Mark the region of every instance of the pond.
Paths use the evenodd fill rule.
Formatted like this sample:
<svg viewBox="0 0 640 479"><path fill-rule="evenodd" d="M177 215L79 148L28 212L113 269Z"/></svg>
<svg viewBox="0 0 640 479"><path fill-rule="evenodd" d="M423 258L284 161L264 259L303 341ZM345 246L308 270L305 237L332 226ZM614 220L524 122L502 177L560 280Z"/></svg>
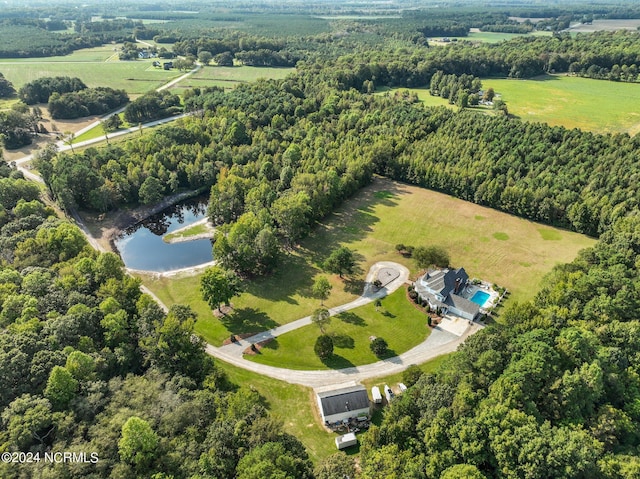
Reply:
<svg viewBox="0 0 640 479"><path fill-rule="evenodd" d="M212 242L209 238L170 244L163 241L163 235L194 223L206 216L207 203L205 196L179 203L123 231L114 243L127 268L146 271L163 272L191 267L212 261Z"/></svg>

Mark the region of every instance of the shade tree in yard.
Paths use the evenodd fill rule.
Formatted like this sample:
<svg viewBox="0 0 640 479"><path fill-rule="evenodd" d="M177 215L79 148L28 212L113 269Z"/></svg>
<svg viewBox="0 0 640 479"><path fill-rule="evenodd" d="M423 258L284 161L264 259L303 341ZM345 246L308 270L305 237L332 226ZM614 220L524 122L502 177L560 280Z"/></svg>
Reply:
<svg viewBox="0 0 640 479"><path fill-rule="evenodd" d="M217 308L221 313L221 306L228 303L230 299L240 293L240 281L235 273L217 266L214 266L206 269L201 279L201 291L203 298L209 305L212 309Z"/></svg>
<svg viewBox="0 0 640 479"><path fill-rule="evenodd" d="M354 252L345 247L340 247L332 252L324 263L324 269L332 273L338 274L342 278L344 274L351 274L354 272L355 264Z"/></svg>
<svg viewBox="0 0 640 479"><path fill-rule="evenodd" d="M319 308L314 311L311 316L311 320L313 323L318 325L322 334L326 334L324 328L329 324L330 320L330 312L325 308Z"/></svg>
<svg viewBox="0 0 640 479"><path fill-rule="evenodd" d="M320 299L322 306L324 301L328 298L331 290L332 290L332 286L327 278L323 276L316 278L312 287L313 296Z"/></svg>

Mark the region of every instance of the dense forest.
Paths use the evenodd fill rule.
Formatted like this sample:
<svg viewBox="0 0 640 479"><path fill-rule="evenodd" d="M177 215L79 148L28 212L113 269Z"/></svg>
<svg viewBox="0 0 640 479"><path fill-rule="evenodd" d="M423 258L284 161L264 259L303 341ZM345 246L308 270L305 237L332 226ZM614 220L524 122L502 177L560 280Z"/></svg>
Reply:
<svg viewBox="0 0 640 479"><path fill-rule="evenodd" d="M242 1L219 17L130 6L136 17L176 20L148 27L140 21L115 18L117 6L98 22L66 6L46 20L24 22L10 8L0 13L0 31L34 33L31 45L16 51L10 37L0 56L33 56L68 52L81 45L146 37L173 47L173 53L231 64L298 66L288 78L243 84L227 92L220 88L193 88L180 97L168 91L146 93L128 105L123 116L132 125L186 111L188 115L168 125L101 147L58 154L52 146L37 153L35 164L49 191L44 192L2 161L0 170L0 452L83 451L96 454L100 461L83 464L0 464L1 478L240 478L388 478L392 479L573 478L618 479L640 477L640 347L636 344L640 329L640 208L638 190L640 136L599 134L521 121L508 115L506 107L484 116L465 107L493 94L482 90L480 77L499 76L518 78L560 72L607 80L639 82L640 33L634 31L521 37L494 45L457 41L445 47L430 47L428 36L465 36L469 28L505 32L533 29L532 24L511 19L514 15L546 17L535 27L556 31L578 18L639 18L638 5L575 7L514 6L508 14L465 7L456 15L438 11L358 21L346 17L296 37L272 31L275 16L256 21L266 6ZM434 374L407 376L408 391L385 410L380 424L361 436L357 475L353 458L335 454L313 467L302 444L269 415L267 404L253 389L230 383L204 349L204 341L194 334L195 313L185 304L164 310L140 290L140 281L126 275L116 254L93 251L80 231L40 200L48 192L67 213L77 208L102 212L159 201L169 194L186 191L209 191L209 219L217 226L213 253L223 266L245 278L272 273L284 251L290 251L317 223L370 182L375 174L439 191L529 219L599 237L597 245L580 253L573 263L555 266L532 302L508 304L495 323L470 338ZM88 88L77 78L38 79L17 91L22 102L0 113L0 139L7 148L23 146L39 131L40 109L26 106L46 102L56 115L112 106L104 96L126 102L124 92ZM375 93L382 86L425 87L461 108L425 108L410 92ZM293 1L287 12L299 20L301 12L327 13L326 2L301 5ZM247 31L225 27L187 28L201 21L238 23L247 20ZM360 6L336 4L334 12L353 14ZM0 92L16 93L0 74ZM74 35L55 33L74 26Z"/></svg>
<svg viewBox="0 0 640 479"><path fill-rule="evenodd" d="M139 189L145 181L156 183L159 197L186 188L214 187L212 194L217 198L212 216L216 224L231 223L247 212L269 211L266 221L285 242L293 242L303 236L310 226L369 181L373 173L446 192L458 197L549 224L562 226L595 236L607 230L615 220L638 206L632 176L637 169L638 138L625 135L601 135L540 124L524 123L505 116L479 116L472 112L424 108L408 99L337 90L310 80L312 72L280 81L263 81L225 93L219 90L195 91L184 98L187 110L202 112L147 136L101 150L92 149L43 164L39 168L52 191L65 207L77 206L103 211L123 204L140 202ZM298 210L296 223L288 224L274 211L284 206Z"/></svg>
<svg viewBox="0 0 640 479"><path fill-rule="evenodd" d="M107 87L99 87L95 88L88 88L75 92L65 93L61 95L55 92L49 96L48 105L48 109L52 119L71 119L94 115L101 115L118 108L128 103L129 98L124 90L117 90Z"/></svg>
<svg viewBox="0 0 640 479"><path fill-rule="evenodd" d="M193 335L195 316L188 306L173 306L166 314L151 298L140 293L140 282L124 274L121 261L114 253L96 253L76 227L58 217L39 200L39 188L5 165L0 168L0 322L3 332L0 336L0 444L3 451L38 453L64 451L87 453L86 462L12 464L7 460L0 464L0 475L3 479L104 477L119 478L271 477L312 478L312 466L303 447L295 438L282 432L281 424L269 417L262 399L254 391L229 383L205 353L202 340Z"/></svg>

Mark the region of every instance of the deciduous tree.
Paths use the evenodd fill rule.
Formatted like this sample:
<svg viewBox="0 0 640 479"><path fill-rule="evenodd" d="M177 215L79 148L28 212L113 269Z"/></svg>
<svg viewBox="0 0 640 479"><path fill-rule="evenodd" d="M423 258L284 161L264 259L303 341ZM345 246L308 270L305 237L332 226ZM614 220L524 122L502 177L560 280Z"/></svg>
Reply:
<svg viewBox="0 0 640 479"><path fill-rule="evenodd" d="M212 309L217 308L219 312L222 312L220 308L224 304L229 302L231 298L237 295L241 292L240 281L236 274L231 271L222 268L218 266L214 266L206 269L201 278L201 291L203 298L209 305Z"/></svg>
<svg viewBox="0 0 640 479"><path fill-rule="evenodd" d="M340 247L332 252L323 265L324 269L332 273L339 274L340 278L342 278L344 274L352 274L355 267L355 260L353 251L345 247Z"/></svg>

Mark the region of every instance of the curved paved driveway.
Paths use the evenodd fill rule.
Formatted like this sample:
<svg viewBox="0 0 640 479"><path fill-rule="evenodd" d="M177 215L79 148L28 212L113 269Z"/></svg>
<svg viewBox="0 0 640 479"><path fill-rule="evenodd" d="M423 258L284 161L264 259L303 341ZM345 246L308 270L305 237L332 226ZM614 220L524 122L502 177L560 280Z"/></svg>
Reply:
<svg viewBox="0 0 640 479"><path fill-rule="evenodd" d="M481 327L477 322L469 326L462 336L457 336L436 327L426 341L396 357L366 365L336 370L294 370L264 365L245 359L243 353L251 344L274 338L281 335L312 323L309 316L290 323L255 335L237 342L220 347L215 347L209 344L206 347L206 352L214 357L251 371L291 383L317 388L329 386L337 386L359 382L365 379L397 373L402 371L412 364L423 363L440 355L455 351L460 344L470 335L478 331ZM402 265L391 262L380 262L373 265L367 276L365 289L362 296L347 304L328 310L333 315L364 305L389 294L403 285L409 279L409 270ZM384 268L396 270L400 275L379 291L373 291L372 283L379 270Z"/></svg>

